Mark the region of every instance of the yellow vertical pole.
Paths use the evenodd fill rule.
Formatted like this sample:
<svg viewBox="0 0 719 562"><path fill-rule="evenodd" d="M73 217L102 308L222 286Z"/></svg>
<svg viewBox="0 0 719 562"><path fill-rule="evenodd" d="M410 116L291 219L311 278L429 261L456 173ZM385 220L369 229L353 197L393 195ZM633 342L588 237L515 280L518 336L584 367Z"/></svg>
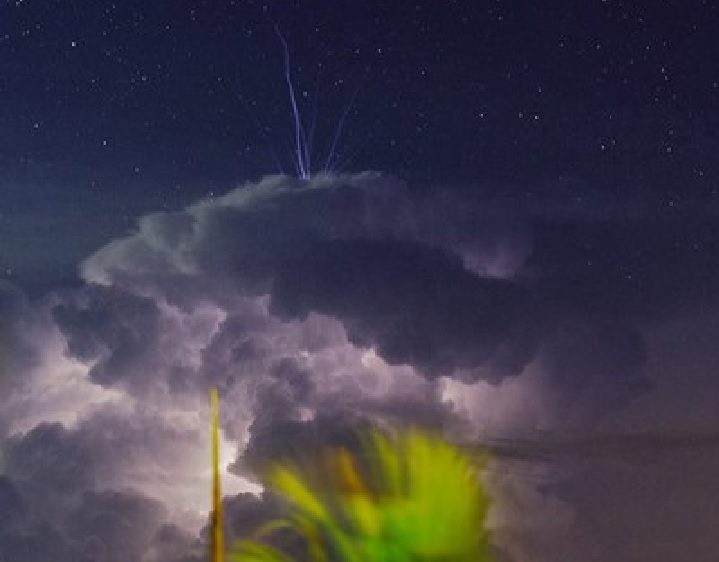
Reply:
<svg viewBox="0 0 719 562"><path fill-rule="evenodd" d="M212 461L212 503L211 526L211 562L224 562L223 527L221 485L219 463L219 406L218 391L216 387L213 387L210 392L211 418L211 439Z"/></svg>

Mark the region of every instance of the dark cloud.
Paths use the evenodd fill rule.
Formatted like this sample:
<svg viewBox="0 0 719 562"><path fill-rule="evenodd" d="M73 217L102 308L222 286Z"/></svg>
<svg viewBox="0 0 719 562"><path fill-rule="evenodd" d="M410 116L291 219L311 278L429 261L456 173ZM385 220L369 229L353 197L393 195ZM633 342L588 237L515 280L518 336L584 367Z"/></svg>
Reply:
<svg viewBox="0 0 719 562"><path fill-rule="evenodd" d="M340 443L353 447L357 429L376 423L401 423L436 428L460 438L510 428L514 431L587 431L658 401L666 409L673 399L661 377L668 338L657 340L657 331L681 318L691 323L697 310L714 310L718 277L717 226L710 218L692 225L604 205L585 214L562 203L534 208L515 192L493 199L480 191L441 189L421 192L376 173L351 176L322 176L307 182L276 175L175 212L144 216L136 231L96 252L81 266L86 284L32 303L10 286L0 286L0 325L14 377L5 377L9 439L4 441L0 504L19 505L19 515L0 520L3 554L29 548L22 537L40 537L28 561L53 547L69 560L113 560L118 537L128 533L134 554L161 562L176 562L201 557L203 540L194 534L199 525L175 516L206 492L199 474L206 469L204 416L208 388L215 384L221 390L223 438L237 449L231 471L253 479L268 460ZM501 541L508 559L545 560L556 540L565 559L583 559L586 524L577 532L574 517L585 509L586 498L534 481L527 483L510 471L495 478ZM232 536L240 536L275 509L269 497L232 496L225 502ZM539 475L554 485L567 467L543 466ZM66 401L45 400L48 373ZM711 401L704 397L703 417L710 420ZM36 406L30 417L20 415L24 404ZM533 531L528 519L540 518L543 525ZM535 449L527 445L525 455L538 461ZM66 412L82 404L74 418ZM705 344L696 356L707 357Z"/></svg>
<svg viewBox="0 0 719 562"><path fill-rule="evenodd" d="M82 289L53 309L53 315L58 326L66 337L68 353L82 361L94 363L88 374L92 381L102 385L111 386L126 379L138 379L153 367L155 355L160 348L158 339L161 335L160 314L155 300L116 289L95 286Z"/></svg>
<svg viewBox="0 0 719 562"><path fill-rule="evenodd" d="M41 509L44 519L55 521L62 519L79 494L88 488L98 484L98 469L99 455L84 442L77 433L66 430L62 425L57 424L41 424L34 428L27 435L11 437L5 444L3 452L3 460L6 473L22 487L23 493L35 509Z"/></svg>
<svg viewBox="0 0 719 562"><path fill-rule="evenodd" d="M26 562L40 562L46 560L54 560L60 562L73 562L81 559L77 550L65 540L60 531L46 523L43 523L34 528L18 533L11 533L0 536L0 554L7 560L16 560Z"/></svg>
<svg viewBox="0 0 719 562"><path fill-rule="evenodd" d="M156 531L147 555L150 560L158 562L203 562L207 559L205 544L201 543L199 539L176 525L172 524L163 524Z"/></svg>
<svg viewBox="0 0 719 562"><path fill-rule="evenodd" d="M153 295L188 309L202 296L230 313L203 353L203 374L218 385L242 379L249 365L270 368L278 352L266 335L279 329L277 324L243 305L237 313L238 296L248 299L269 295L269 313L285 322L304 321L314 313L340 320L350 342L360 348L372 348L390 365L409 365L427 377L454 376L468 382L487 380L497 384L507 376L520 374L531 362L539 360L549 375L544 378L561 403L592 394L589 390L605 371L618 382L590 408L600 414L622 405L648 387L641 370L642 311L666 305L668 287L682 284L682 274L656 275L673 260L649 244L651 240L669 241L664 224L649 223L642 215L627 215L608 222L606 214L547 220L546 214L558 211L517 205L519 199L493 200L476 193L447 190L413 193L407 186L373 173L354 176L322 177L307 183L278 175L193 206L182 212L144 216L136 234L107 246L84 263L85 278L146 295ZM126 338L143 345L152 341L153 317L147 319L148 334L137 333ZM175 368L172 379L177 387L191 384L192 372ZM123 342L116 342L118 367L107 371L121 374ZM58 311L60 323L68 330L72 313ZM128 354L152 365L144 350ZM640 292L644 304L624 305ZM110 359L95 366L98 377ZM581 363L586 373L575 373L574 364ZM694 234L683 233L686 244ZM185 287L184 298L176 289Z"/></svg>
<svg viewBox="0 0 719 562"><path fill-rule="evenodd" d="M223 513L230 543L241 538L247 538L253 535L263 523L278 515L278 505L266 492L259 497L248 492L223 499Z"/></svg>
<svg viewBox="0 0 719 562"><path fill-rule="evenodd" d="M359 445L359 432L370 427L371 422L367 417L341 410L330 413L322 413L312 420L306 421L289 420L280 418L272 423L257 424L250 427L251 439L242 456L232 465L231 470L238 471L245 471L249 470L258 475L262 474L268 463L284 459L302 458L310 456L326 447L344 447L355 450Z"/></svg>
<svg viewBox="0 0 719 562"><path fill-rule="evenodd" d="M178 458L163 458L177 448L181 434L148 417L136 424L121 415L100 413L70 429L60 424L40 424L24 435L15 435L4 442L2 454L4 474L0 479L0 551L8 559L33 562L45 559L86 561L142 560L146 555L159 562L171 561L178 550L168 543L183 540L183 556L196 540L179 531L169 537L160 533L164 526L173 527L168 510L160 501L129 487L135 484L150 492L162 493L151 485L153 477L176 479L175 491L180 493L181 473L152 474L151 466L161 467L164 461L175 466Z"/></svg>
<svg viewBox="0 0 719 562"><path fill-rule="evenodd" d="M275 422L280 419L299 419L301 415L301 408L311 404L311 395L314 389L314 385L309 374L290 358L284 358L272 367L258 387L256 398L258 406L251 429Z"/></svg>
<svg viewBox="0 0 719 562"><path fill-rule="evenodd" d="M263 384L260 380L267 373L274 373L279 369L288 371L287 376L295 381L287 383L301 385L300 379L304 377L294 358L283 355L284 350L272 338L283 329L269 317L263 307L247 303L243 303L238 306L220 323L205 347L201 350L202 374L206 381L225 390L234 386L244 379L253 379ZM290 369L297 371L294 376L289 374ZM307 388L299 394L307 393Z"/></svg>
<svg viewBox="0 0 719 562"><path fill-rule="evenodd" d="M12 525L22 517L24 509L24 504L19 492L10 478L4 475L0 475L0 529L4 532L8 530Z"/></svg>
<svg viewBox="0 0 719 562"><path fill-rule="evenodd" d="M134 492L120 491L85 491L73 502L66 503L61 518L56 518L46 511L47 506L57 500L49 490L41 497L33 497L33 481L19 482L17 487L7 478L0 479L0 505L3 509L0 521L0 555L3 559L27 562L38 562L49 559L62 561L109 562L123 560L141 560L149 550L164 514L164 509L159 503ZM158 561L171 559L158 557Z"/></svg>
<svg viewBox="0 0 719 562"><path fill-rule="evenodd" d="M158 526L164 515L164 509L159 503L133 493L114 491L89 491L84 493L79 506L69 514L65 523L65 528L69 538L75 543L79 545L84 559L111 562L130 560L141 560L151 543Z"/></svg>
<svg viewBox="0 0 719 562"><path fill-rule="evenodd" d="M206 297L226 304L228 294L271 294L271 312L285 319L305 319L312 311L341 319L353 343L375 347L380 355L391 364L411 364L433 377L461 368L491 365L483 374L497 378L518 372L532 358L537 324L530 292L516 282L476 274L484 254L490 270L498 252L512 245L499 238L499 220L477 207L463 206L446 194L431 201L411 195L405 186L377 175L367 174L335 178L325 177L308 184L282 177L269 178L254 186L247 186L215 201L200 203L183 213L151 215L141 220L139 234L110 245L87 261L84 268L87 279L146 288L151 278L165 299L172 289L167 276L182 274L206 280Z"/></svg>
<svg viewBox="0 0 719 562"><path fill-rule="evenodd" d="M339 318L344 322L350 341L361 347L374 347L389 364L409 364L432 376L450 374L457 368L469 368L491 363L496 378L517 373L531 358L534 350L533 307L527 291L511 282L477 277L465 269L460 260L438 249L422 247L415 243L391 241L342 240L316 243L286 262L277 274L272 289L271 312L287 318L302 318L313 311Z"/></svg>
<svg viewBox="0 0 719 562"><path fill-rule="evenodd" d="M68 428L59 423L41 423L25 434L14 435L5 441L3 449L3 459L4 471L17 482L27 484L34 495L32 500L39 505L45 503L44 512L47 517L52 513L52 498L60 500L72 500L89 488L111 485L118 482L117 475L142 460L161 455L164 449L176 446L182 441L183 430L170 427L159 418L154 419L139 412L127 416L122 413L112 413L109 409L104 412L99 412L73 428ZM168 442L174 437L175 443Z"/></svg>

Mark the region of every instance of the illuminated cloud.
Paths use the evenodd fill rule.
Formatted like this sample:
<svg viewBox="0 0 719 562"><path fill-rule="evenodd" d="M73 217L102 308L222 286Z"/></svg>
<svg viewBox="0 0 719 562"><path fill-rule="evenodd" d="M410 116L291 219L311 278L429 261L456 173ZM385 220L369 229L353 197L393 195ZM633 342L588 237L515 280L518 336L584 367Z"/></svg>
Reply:
<svg viewBox="0 0 719 562"><path fill-rule="evenodd" d="M183 549L202 549L196 533L202 524L209 496L207 390L215 384L220 390L227 500L232 526L248 524L268 512L267 500L238 494L256 490L251 469L277 453L343 438L341 427L391 421L441 428L458 439L588 430L673 398L650 385L663 377L658 358L664 348L649 327L669 323L681 313L691 323L696 302L712 302L712 288L693 292L687 280L699 272L705 255L672 267L674 256L653 252L652 243L668 235L630 216L613 239L590 217L579 217L558 227L545 214L449 189L423 193L377 173L320 177L305 182L282 176L269 177L179 211L142 216L136 231L101 248L81 265L86 285L30 302L9 285L0 287L5 370L0 427L4 433L0 503L14 514L1 519L0 552L8 557L18 547L17 531L36 538L32 562L53 549L70 559L114 548L122 518L108 516L108 526L84 537L81 522L106 510L145 522L132 533L133 548L160 562L175 561ZM547 464L528 473L500 457L494 478L496 536L510 558L548 560L551 541L563 553L585 553L588 503L571 482L588 484L575 465ZM647 267L627 279L628 255L648 251ZM615 252L589 275L584 254L574 244L595 249L591 259ZM637 225L651 229L637 241ZM530 524L542 514L542 526Z"/></svg>

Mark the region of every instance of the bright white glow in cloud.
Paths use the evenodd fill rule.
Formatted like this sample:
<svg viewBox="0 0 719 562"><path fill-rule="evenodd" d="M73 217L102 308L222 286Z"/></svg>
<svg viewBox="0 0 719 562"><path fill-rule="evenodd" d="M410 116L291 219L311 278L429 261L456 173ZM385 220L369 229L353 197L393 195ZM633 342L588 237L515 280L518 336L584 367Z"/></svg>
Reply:
<svg viewBox="0 0 719 562"><path fill-rule="evenodd" d="M65 350L65 339L52 324L32 329L33 338L37 338L39 355L38 362L27 372L23 374L22 383L14 387L6 398L5 406L8 416L11 421L8 428L11 433L25 433L42 422L51 423L57 422L69 427L75 427L80 420L92 415L96 411L108 405L117 406L127 399L123 392L115 389L103 388L89 381L87 375L90 367L66 355Z"/></svg>

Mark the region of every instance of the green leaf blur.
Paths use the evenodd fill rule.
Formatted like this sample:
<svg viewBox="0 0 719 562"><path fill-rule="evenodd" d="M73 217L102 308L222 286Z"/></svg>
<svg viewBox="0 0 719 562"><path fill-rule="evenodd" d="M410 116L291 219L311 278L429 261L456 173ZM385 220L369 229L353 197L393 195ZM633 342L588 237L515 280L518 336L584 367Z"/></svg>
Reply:
<svg viewBox="0 0 719 562"><path fill-rule="evenodd" d="M266 476L266 485L286 501L289 510L285 519L270 522L255 535L255 539L238 542L228 557L232 562L291 562L296 559L266 542L276 531L290 532L300 538L305 550L301 559L313 562L399 562L420 561L489 562L488 538L484 525L489 502L478 477L484 461L471 457L438 436L414 430L394 433L375 431L364 436L360 450L329 449L310 462L298 460L284 462L271 467Z"/></svg>

